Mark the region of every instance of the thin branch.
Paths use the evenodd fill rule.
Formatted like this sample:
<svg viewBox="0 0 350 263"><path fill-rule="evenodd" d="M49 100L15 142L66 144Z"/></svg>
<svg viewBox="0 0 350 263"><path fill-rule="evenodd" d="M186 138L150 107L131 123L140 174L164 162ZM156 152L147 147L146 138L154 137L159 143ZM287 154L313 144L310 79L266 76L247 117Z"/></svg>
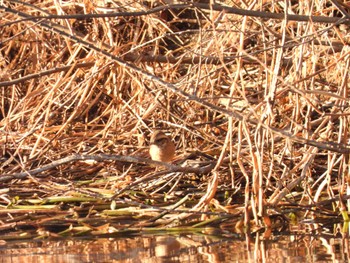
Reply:
<svg viewBox="0 0 350 263"><path fill-rule="evenodd" d="M204 174L210 172L214 165L210 164L206 166L200 167L184 167L167 163L152 160L147 158L128 156L101 154L100 154L94 155L73 155L54 161L51 163L35 169L24 172L12 174L0 174L0 182L6 182L15 179L23 179L29 176L35 175L45 171L53 169L61 165L72 162L77 161L86 161L90 160L95 161L115 161L131 163L139 163L152 165L157 166L162 166L168 169L168 172L182 172L189 173Z"/></svg>
<svg viewBox="0 0 350 263"><path fill-rule="evenodd" d="M106 18L129 17L135 17L148 15L169 10L195 8L207 10L211 10L244 16L257 17L265 19L273 19L282 20L286 19L289 21L310 22L319 23L337 23L350 24L350 21L336 17L314 16L276 13L243 9L225 6L219 4L191 3L186 4L172 4L160 6L145 11L131 12L123 12L96 14L85 14L63 15L34 16L27 17L19 21L12 22L2 25L1 27L10 25L14 23L33 20L36 21L44 19L48 20L51 19L77 19ZM22 12L4 6L0 6L0 10L2 9L6 12L10 12L22 16ZM11 3L23 3L20 1L12 0Z"/></svg>

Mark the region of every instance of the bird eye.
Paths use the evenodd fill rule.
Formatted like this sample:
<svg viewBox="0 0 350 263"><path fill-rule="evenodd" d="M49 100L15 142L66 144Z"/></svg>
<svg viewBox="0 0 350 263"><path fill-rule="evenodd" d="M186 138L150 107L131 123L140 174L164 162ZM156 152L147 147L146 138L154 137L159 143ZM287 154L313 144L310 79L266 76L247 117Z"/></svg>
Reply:
<svg viewBox="0 0 350 263"><path fill-rule="evenodd" d="M155 139L155 143L160 144L167 141L167 139L165 138L160 138L156 140Z"/></svg>

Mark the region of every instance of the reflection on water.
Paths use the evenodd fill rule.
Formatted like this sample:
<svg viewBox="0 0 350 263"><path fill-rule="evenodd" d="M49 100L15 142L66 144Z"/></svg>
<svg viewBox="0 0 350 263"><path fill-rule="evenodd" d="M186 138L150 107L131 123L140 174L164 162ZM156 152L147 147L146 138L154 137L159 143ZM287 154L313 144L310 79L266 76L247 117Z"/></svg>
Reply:
<svg viewBox="0 0 350 263"><path fill-rule="evenodd" d="M20 262L71 262L149 262L299 262L348 262L349 256L349 242L347 238L320 237L316 238L311 235L295 236L279 236L265 241L258 233L254 238L243 237L239 238L211 237L196 234L184 235L161 235L118 238L84 239L58 240L50 240L12 243L8 242L0 246L0 262L9 262L13 263Z"/></svg>

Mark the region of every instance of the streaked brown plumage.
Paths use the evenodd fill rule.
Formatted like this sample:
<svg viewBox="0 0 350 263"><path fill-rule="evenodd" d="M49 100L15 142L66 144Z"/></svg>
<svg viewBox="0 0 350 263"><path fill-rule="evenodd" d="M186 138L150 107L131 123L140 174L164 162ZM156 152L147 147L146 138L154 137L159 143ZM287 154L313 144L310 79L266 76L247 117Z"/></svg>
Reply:
<svg viewBox="0 0 350 263"><path fill-rule="evenodd" d="M150 141L150 148L149 152L152 160L154 160L164 162L171 162L174 156L175 152L175 146L170 137L164 134L163 132L159 131L155 131L152 135Z"/></svg>

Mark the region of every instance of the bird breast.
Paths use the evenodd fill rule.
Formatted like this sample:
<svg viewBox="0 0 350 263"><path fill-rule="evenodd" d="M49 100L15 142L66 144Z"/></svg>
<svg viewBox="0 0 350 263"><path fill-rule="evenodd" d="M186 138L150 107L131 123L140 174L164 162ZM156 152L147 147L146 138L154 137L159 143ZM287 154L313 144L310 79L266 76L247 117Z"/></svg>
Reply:
<svg viewBox="0 0 350 263"><path fill-rule="evenodd" d="M165 143L159 144L152 144L150 147L150 153L152 160L154 160L164 162L169 162L173 159L175 152L175 146L173 142L169 140Z"/></svg>

